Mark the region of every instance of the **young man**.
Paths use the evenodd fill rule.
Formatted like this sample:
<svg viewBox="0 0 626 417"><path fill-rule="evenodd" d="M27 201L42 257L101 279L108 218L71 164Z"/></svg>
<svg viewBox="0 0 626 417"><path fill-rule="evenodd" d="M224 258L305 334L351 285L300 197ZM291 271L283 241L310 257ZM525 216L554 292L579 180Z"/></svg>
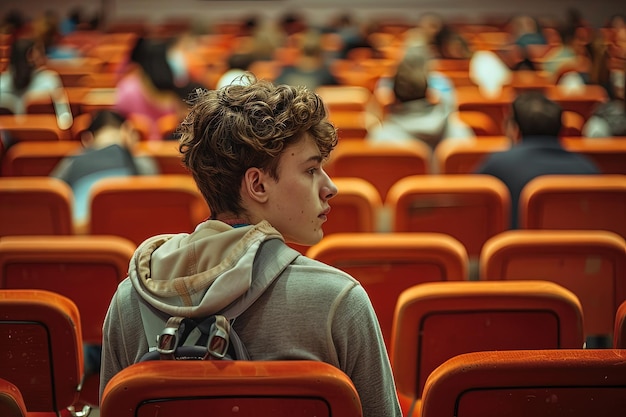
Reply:
<svg viewBox="0 0 626 417"><path fill-rule="evenodd" d="M252 80L199 94L188 116L181 125L180 147L184 164L188 167L211 210L211 220L201 223L192 234L162 235L149 239L139 247L131 263L128 279L122 282L112 300L104 325L101 377L101 392L114 374L142 358L148 348L140 311L141 298L154 307L171 315L199 318L221 311L248 291L255 278L255 257L264 245L286 245L283 241L309 245L316 243L323 237L322 226L330 212L331 200L338 190L323 169L323 164L337 143L336 129L328 120L321 98L304 88ZM353 381L359 393L365 417L401 416L390 365L377 319L366 293L357 281L341 271L303 256L299 256L282 270L276 272L277 278L233 325L253 360L307 359L327 362L344 371ZM268 269L276 264L271 253Z"/></svg>
<svg viewBox="0 0 626 417"><path fill-rule="evenodd" d="M514 146L509 150L492 154L481 165L476 172L480 174L488 174L494 176L503 181L508 188L511 196L511 228L515 229L518 225L518 207L520 194L524 186L531 180L540 175L557 174L596 174L601 172L594 163L582 155L568 151L562 147L558 136L562 126L562 108L556 103L546 98L543 93L533 91L521 94L514 100L512 107L512 114L507 126L507 135L514 142Z"/></svg>

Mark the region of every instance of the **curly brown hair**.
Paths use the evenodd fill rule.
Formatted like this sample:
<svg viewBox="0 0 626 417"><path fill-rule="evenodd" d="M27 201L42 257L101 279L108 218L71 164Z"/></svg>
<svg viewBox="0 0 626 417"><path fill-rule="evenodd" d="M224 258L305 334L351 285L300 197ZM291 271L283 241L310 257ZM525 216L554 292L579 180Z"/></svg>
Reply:
<svg viewBox="0 0 626 417"><path fill-rule="evenodd" d="M221 213L245 214L239 192L244 174L251 167L259 168L269 173L274 179L278 180L278 166L280 157L286 147L297 142L307 134L314 139L322 155L326 160L337 143L336 127L328 121L325 106L319 96L303 87L273 84L267 81L259 80L249 73L241 84L232 84L217 90L198 90L190 101L192 106L188 115L179 127L180 138L179 149L182 154L182 161L194 177L199 189L210 208L212 219Z"/></svg>

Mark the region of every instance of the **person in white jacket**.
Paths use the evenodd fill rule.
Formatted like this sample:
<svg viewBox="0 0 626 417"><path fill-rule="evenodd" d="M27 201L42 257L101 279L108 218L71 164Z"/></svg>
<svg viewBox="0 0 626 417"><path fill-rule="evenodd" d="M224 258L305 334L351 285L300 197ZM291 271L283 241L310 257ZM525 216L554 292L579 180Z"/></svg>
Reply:
<svg viewBox="0 0 626 417"><path fill-rule="evenodd" d="M101 394L110 379L124 368L142 359L155 335L146 336L142 321L140 303L146 303L170 315L200 318L222 311L249 291L259 267L254 259L264 245L283 245L287 242L309 245L317 243L323 236L323 224L331 213L332 198L339 191L324 170L324 163L337 142L336 128L328 121L322 98L307 89L255 80L251 75L250 82L199 93L187 117L181 125L180 149L183 162L192 174L211 211L211 218L197 226L194 232L152 237L140 245L131 261L128 278L121 283L111 302L104 324L101 376ZM277 268L270 254L265 266L277 277L257 300L232 325L246 347L251 360L315 360L332 364L347 374L356 386L365 417L401 416L393 375L378 321L367 294L358 281L340 270L298 254L284 269Z"/></svg>

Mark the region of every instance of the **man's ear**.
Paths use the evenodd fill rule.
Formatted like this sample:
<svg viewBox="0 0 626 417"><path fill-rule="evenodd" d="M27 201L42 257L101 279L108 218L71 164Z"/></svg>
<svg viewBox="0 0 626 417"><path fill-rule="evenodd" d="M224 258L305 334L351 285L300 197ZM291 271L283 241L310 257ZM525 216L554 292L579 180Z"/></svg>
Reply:
<svg viewBox="0 0 626 417"><path fill-rule="evenodd" d="M250 198L255 201L259 203L265 203L268 199L268 195L266 191L265 182L268 176L261 169L254 167L247 169L244 175L244 187L245 191Z"/></svg>

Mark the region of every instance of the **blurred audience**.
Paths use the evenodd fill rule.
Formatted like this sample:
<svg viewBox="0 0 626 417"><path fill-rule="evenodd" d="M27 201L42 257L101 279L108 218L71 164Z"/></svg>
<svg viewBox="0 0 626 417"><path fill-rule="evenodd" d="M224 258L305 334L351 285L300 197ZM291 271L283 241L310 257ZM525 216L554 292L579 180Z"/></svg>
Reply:
<svg viewBox="0 0 626 417"><path fill-rule="evenodd" d="M434 148L444 139L467 140L474 137L473 131L454 116L452 107L444 101L436 100L429 94L427 63L424 56L408 54L398 66L393 81L393 93L396 101L389 109L388 113L380 126L372 129L369 133L367 139L373 141L395 142L400 143L413 140L420 140Z"/></svg>
<svg viewBox="0 0 626 417"><path fill-rule="evenodd" d="M15 114L26 114L28 101L51 98L53 104L58 124L61 129L68 129L73 124L73 117L71 112L67 95L61 79L58 73L46 68L47 56L42 42L26 38L17 38L11 46L9 68L0 74L0 106Z"/></svg>
<svg viewBox="0 0 626 417"><path fill-rule="evenodd" d="M168 44L164 41L139 38L131 53L129 70L118 83L116 87L115 110L128 118L137 117L142 118L150 124L150 131L148 140L162 140L157 121L165 116L176 115L181 120L185 117L188 111L188 106L185 100L198 88L204 88L203 86L193 81L177 85L175 76L167 57Z"/></svg>
<svg viewBox="0 0 626 417"><path fill-rule="evenodd" d="M313 28L301 35L299 42L300 53L296 61L293 65L284 66L275 80L275 84L286 84L296 86L304 86L313 91L320 86L327 85L338 85L338 81L332 73L326 60L321 42L321 33Z"/></svg>
<svg viewBox="0 0 626 417"><path fill-rule="evenodd" d="M88 216L89 192L94 183L103 178L119 176L159 174L159 170L155 161L149 156L133 154L133 149L138 139L138 135L129 121L118 113L107 110L101 110L93 115L92 121L86 131L82 133L81 138L83 148L77 153L61 160L50 175L63 180L72 187L74 198L74 217L77 225L84 224Z"/></svg>

